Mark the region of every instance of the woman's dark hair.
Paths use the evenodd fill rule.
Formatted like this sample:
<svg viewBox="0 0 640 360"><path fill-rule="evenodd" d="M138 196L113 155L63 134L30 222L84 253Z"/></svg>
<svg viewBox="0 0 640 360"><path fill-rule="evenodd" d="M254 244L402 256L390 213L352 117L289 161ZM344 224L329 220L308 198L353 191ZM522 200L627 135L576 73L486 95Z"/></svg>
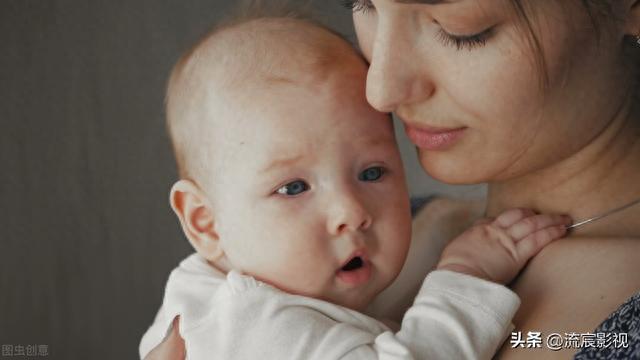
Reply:
<svg viewBox="0 0 640 360"><path fill-rule="evenodd" d="M539 0L512 0L513 9L522 21L522 30L524 31L530 47L535 55L534 62L541 75L540 80L540 84L543 89L548 85L549 79L546 63L542 46L540 40L534 31L535 13L529 9L529 4ZM590 18L592 29L596 38L600 40L602 32L602 25L608 22L613 22L620 21L612 5L612 1L619 1L617 0L579 0L584 10ZM625 54L629 59L629 70L635 73L636 83L636 96L640 93L637 89L640 82L639 76L640 72L637 70L640 57L640 47L637 46L635 37L629 36L629 41L625 41ZM575 5L570 3L577 0L557 0L562 6ZM569 11L568 8L563 11Z"/></svg>

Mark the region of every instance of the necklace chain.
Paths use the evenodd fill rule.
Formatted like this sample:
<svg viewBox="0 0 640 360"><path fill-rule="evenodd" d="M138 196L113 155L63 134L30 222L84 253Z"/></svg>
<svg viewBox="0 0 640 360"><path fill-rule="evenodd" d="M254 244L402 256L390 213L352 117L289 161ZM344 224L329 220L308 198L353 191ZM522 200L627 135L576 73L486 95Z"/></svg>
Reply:
<svg viewBox="0 0 640 360"><path fill-rule="evenodd" d="M624 205L607 211L597 216L582 220L571 225L566 227L569 229L573 229L585 225L589 223L594 222L613 214L624 210L640 203L640 197Z"/></svg>

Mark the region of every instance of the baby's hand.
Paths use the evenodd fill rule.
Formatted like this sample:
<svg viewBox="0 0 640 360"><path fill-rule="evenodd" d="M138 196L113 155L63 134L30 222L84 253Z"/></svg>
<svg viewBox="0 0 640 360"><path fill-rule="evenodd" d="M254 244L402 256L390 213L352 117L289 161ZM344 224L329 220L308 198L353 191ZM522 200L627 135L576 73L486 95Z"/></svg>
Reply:
<svg viewBox="0 0 640 360"><path fill-rule="evenodd" d="M506 284L513 280L530 258L537 254L541 249L552 241L566 235L566 226L571 224L572 220L568 216L556 215L538 215L530 209L514 209L504 212L494 219L483 219L479 221L472 227L450 242L445 248L436 269L449 270L467 274L502 284Z"/></svg>

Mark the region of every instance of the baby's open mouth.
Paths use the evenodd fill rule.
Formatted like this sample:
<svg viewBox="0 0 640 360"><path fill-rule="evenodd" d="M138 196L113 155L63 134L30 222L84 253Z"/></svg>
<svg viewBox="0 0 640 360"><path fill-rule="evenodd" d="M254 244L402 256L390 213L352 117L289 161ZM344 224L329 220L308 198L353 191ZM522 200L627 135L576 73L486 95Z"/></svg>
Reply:
<svg viewBox="0 0 640 360"><path fill-rule="evenodd" d="M365 264L360 256L357 256L352 259L345 265L340 269L343 271L351 271L356 270L360 268Z"/></svg>
<svg viewBox="0 0 640 360"><path fill-rule="evenodd" d="M342 282L350 286L357 286L366 283L370 279L372 271L372 266L365 253L364 255L357 255L353 257L337 271L337 277Z"/></svg>

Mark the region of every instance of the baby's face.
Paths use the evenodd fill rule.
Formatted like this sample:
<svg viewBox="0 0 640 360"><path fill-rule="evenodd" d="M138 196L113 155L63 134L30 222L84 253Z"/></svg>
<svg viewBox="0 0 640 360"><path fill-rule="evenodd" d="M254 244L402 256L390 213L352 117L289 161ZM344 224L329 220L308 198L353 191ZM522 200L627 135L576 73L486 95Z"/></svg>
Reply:
<svg viewBox="0 0 640 360"><path fill-rule="evenodd" d="M375 296L392 282L403 266L410 240L410 211L403 169L391 122L387 115L375 112L366 102L364 95L365 67L351 73L312 88L293 84L278 84L272 87L252 88L218 101L230 111L224 115L227 123L212 139L214 156L221 164L212 175L211 200L214 211L214 225L226 257L232 267L291 293L318 298L361 311Z"/></svg>

